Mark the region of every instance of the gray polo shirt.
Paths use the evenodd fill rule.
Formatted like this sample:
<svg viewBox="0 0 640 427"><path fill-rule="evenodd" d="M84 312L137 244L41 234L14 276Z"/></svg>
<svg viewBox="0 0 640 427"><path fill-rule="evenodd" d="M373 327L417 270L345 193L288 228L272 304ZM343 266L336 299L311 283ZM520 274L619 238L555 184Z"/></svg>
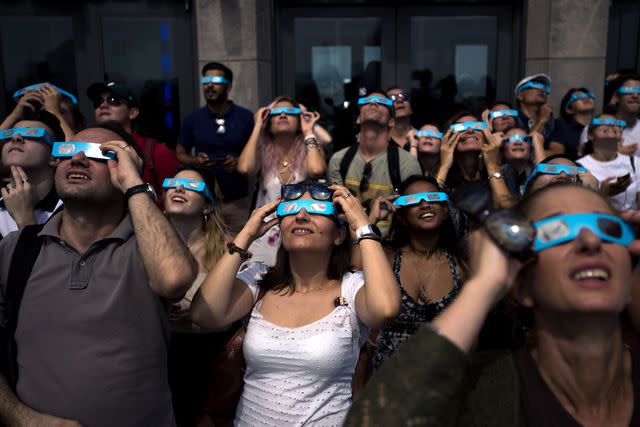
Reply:
<svg viewBox="0 0 640 427"><path fill-rule="evenodd" d="M61 417L77 420L87 427L140 426L175 426L167 374L168 325L162 299L155 294L149 285L130 217L126 217L108 238L96 242L83 254L79 254L61 239L59 230L62 214L53 215L40 234L47 236L25 290L19 314L16 336L18 351L19 378L17 392L20 399L35 410ZM11 256L17 243L18 233L12 233L0 242L0 278L3 289L6 285Z"/></svg>

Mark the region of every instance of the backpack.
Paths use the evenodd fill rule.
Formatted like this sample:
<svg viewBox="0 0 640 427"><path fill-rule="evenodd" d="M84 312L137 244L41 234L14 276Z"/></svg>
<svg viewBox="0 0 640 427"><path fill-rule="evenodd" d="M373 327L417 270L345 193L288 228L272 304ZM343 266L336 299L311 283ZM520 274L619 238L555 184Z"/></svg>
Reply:
<svg viewBox="0 0 640 427"><path fill-rule="evenodd" d="M387 161L391 182L395 193L398 193L401 181L399 156L400 158L399 148L395 142L390 141L387 148ZM340 174L344 185L349 167L355 156L359 147L357 143L351 146L346 152L340 163L339 168Z"/></svg>
<svg viewBox="0 0 640 427"><path fill-rule="evenodd" d="M26 226L21 232L11 258L4 300L0 307L0 372L6 379L11 389L15 392L18 379L17 346L15 339L15 333L17 326L19 310L26 285L36 261L40 253L45 237L37 234L42 230L43 224Z"/></svg>

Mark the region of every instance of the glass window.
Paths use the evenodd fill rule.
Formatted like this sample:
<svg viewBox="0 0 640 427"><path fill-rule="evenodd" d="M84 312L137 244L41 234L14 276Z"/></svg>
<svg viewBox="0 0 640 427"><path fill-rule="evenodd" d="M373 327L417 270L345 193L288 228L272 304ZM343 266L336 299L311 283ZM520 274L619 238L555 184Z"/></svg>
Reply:
<svg viewBox="0 0 640 427"><path fill-rule="evenodd" d="M611 73L618 70L640 70L640 5L637 1L621 0L614 0L610 9L607 54L607 72Z"/></svg>

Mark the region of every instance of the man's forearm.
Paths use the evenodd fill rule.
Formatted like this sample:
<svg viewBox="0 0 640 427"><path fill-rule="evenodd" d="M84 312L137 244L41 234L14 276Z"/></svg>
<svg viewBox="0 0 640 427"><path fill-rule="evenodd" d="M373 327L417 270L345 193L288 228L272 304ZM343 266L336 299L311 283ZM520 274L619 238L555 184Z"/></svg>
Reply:
<svg viewBox="0 0 640 427"><path fill-rule="evenodd" d="M22 403L10 388L4 376L0 375L0 425L11 426L17 426L22 425L33 410Z"/></svg>

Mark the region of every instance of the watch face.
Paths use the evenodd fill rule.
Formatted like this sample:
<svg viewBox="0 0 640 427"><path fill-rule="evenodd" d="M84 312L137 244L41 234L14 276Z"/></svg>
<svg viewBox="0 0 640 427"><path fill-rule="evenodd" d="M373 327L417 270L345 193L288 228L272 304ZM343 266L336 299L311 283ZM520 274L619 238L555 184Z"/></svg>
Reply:
<svg viewBox="0 0 640 427"><path fill-rule="evenodd" d="M380 229L375 225L371 225L370 228L373 234L380 238L382 238L382 233Z"/></svg>
<svg viewBox="0 0 640 427"><path fill-rule="evenodd" d="M157 195L152 185L148 183L147 184L147 189L146 190L149 195L154 199L152 200L157 200Z"/></svg>

